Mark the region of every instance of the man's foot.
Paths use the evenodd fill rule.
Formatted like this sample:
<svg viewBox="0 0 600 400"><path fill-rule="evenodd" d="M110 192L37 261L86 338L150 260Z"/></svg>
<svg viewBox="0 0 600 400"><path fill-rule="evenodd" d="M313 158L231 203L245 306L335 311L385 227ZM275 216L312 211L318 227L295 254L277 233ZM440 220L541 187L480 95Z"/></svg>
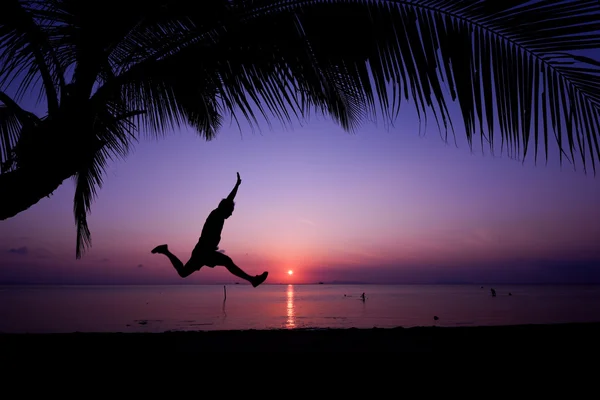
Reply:
<svg viewBox="0 0 600 400"><path fill-rule="evenodd" d="M265 271L260 275L253 277L252 284L253 287L256 287L263 283L266 279L268 275L268 272Z"/></svg>
<svg viewBox="0 0 600 400"><path fill-rule="evenodd" d="M162 244L164 245L160 245L151 250L151 253L154 254L158 253L161 254L166 254L164 253L168 252L168 248L167 244Z"/></svg>

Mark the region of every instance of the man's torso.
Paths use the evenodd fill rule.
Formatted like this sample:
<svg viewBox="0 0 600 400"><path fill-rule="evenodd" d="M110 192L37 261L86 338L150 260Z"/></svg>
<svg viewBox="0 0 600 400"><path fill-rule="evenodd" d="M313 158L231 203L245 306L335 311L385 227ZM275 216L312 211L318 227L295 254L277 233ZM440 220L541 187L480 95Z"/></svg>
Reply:
<svg viewBox="0 0 600 400"><path fill-rule="evenodd" d="M220 241L221 237L221 233L224 225L224 218L220 216L218 211L216 209L211 212L207 218L203 227L202 232L196 247L202 250L216 250Z"/></svg>

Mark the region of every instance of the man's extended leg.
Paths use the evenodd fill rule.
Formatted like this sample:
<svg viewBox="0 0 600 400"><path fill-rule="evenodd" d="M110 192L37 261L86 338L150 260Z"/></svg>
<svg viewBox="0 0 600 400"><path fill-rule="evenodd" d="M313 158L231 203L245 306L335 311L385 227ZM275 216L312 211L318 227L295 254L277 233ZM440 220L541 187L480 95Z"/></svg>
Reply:
<svg viewBox="0 0 600 400"><path fill-rule="evenodd" d="M151 252L154 254L163 254L167 256L179 275L184 278L190 275L198 269L191 260L185 265L173 254L168 250L168 246L166 244L155 247Z"/></svg>
<svg viewBox="0 0 600 400"><path fill-rule="evenodd" d="M265 281L269 272L264 272L260 275L250 276L234 263L230 257L222 253L215 251L211 258L211 264L223 266L227 268L230 273L247 281L251 283L255 287L256 287Z"/></svg>

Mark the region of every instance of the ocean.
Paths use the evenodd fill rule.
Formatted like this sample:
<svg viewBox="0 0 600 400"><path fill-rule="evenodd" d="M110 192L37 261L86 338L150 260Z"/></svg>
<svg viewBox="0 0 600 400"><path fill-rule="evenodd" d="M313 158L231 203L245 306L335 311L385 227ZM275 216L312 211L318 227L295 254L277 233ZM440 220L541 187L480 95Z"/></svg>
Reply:
<svg viewBox="0 0 600 400"><path fill-rule="evenodd" d="M429 326L461 326L600 322L600 285L571 285L565 286L543 285L495 285L496 297L491 296L490 286L467 285L263 285L257 288L241 285L223 285L106 286L0 286L0 333L133 332L159 332L172 331L325 328L379 328ZM366 300L360 299L364 291Z"/></svg>

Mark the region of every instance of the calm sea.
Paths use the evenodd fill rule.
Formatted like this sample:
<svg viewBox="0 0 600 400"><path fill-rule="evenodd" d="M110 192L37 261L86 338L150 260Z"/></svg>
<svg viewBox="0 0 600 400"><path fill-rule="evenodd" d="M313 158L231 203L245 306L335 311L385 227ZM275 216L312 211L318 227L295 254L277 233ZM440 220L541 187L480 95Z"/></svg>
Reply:
<svg viewBox="0 0 600 400"><path fill-rule="evenodd" d="M224 287L219 285L173 285L169 286L0 286L0 332L9 333L102 332L161 332L175 330L216 330L302 328L351 328L436 326L459 326L588 322L600 322L600 286L494 286L497 296L492 298L489 286L466 285L265 285L255 289L247 285L228 285L224 301ZM366 298L364 302L359 297L364 291Z"/></svg>

